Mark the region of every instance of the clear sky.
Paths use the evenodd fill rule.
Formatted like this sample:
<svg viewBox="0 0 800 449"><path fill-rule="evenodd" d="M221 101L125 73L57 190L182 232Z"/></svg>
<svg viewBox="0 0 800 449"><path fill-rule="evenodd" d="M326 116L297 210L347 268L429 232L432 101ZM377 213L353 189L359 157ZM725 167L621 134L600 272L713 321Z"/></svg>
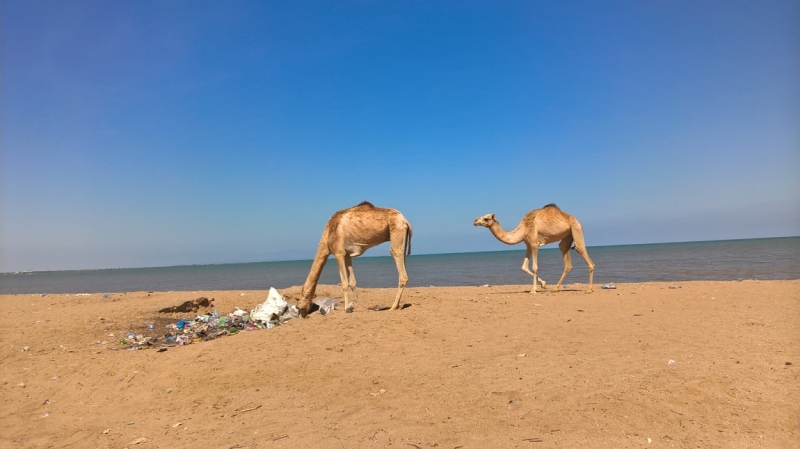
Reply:
<svg viewBox="0 0 800 449"><path fill-rule="evenodd" d="M471 222L478 216L493 212L508 230L528 211L553 202L582 221L588 246L800 235L800 4L796 1L512 1L292 2L230 1L48 1L6 0L2 2L2 175L0 195L0 271L135 267L311 258L326 221L334 211L368 200L379 206L398 208L414 226L414 254L511 249ZM388 244L366 254L388 255Z"/></svg>

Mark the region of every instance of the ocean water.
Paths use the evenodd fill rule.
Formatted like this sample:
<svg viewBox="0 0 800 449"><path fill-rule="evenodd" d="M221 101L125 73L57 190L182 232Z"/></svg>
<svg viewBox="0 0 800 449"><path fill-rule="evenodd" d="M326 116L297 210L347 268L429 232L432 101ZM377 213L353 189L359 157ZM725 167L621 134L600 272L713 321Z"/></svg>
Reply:
<svg viewBox="0 0 800 449"><path fill-rule="evenodd" d="M800 279L800 237L589 247L588 251L595 264L594 284L660 281L762 279ZM287 287L303 284L311 265L311 260L149 268L41 272L0 274L0 294L33 293L91 293L145 291L247 290ZM520 270L525 250L409 256L406 263L410 286L449 286L531 284L531 278ZM395 263L389 256L381 257L363 257L354 259L354 268L359 287L396 287L398 279ZM552 285L557 282L563 269L563 260L556 245L539 249L539 275ZM573 269L563 283L589 283L586 265L576 252L571 251ZM339 284L336 261L331 256L319 282L325 284ZM387 244L371 249L370 254L389 253Z"/></svg>

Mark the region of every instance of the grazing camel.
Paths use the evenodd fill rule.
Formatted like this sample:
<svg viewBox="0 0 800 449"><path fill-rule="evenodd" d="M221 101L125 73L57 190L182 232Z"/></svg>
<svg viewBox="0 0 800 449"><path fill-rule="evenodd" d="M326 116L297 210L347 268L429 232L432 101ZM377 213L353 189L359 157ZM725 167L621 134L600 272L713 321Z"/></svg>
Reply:
<svg viewBox="0 0 800 449"><path fill-rule="evenodd" d="M337 262L345 301L345 310L348 314L353 311L353 303L356 299L356 283L352 263L352 258L359 256L368 249L387 241L391 242L390 252L395 261L399 276L398 290L391 310L397 310L405 286L408 280L405 268L405 257L410 254L412 230L410 224L400 212L394 209L376 207L365 201L356 206L336 212L329 220L324 230L309 274L303 286L298 303L299 314L305 318L310 311L318 281L329 256L333 254Z"/></svg>
<svg viewBox="0 0 800 449"><path fill-rule="evenodd" d="M574 248L583 258L588 266L590 285L586 293L592 293L593 273L595 266L591 260L586 249L581 225L573 216L560 210L555 204L548 204L542 208L528 212L515 229L509 232L505 231L496 219L494 214L488 214L478 218L474 221L474 225L487 227L497 239L504 243L511 245L524 241L526 248L526 253L521 270L533 277L533 286L531 293L535 295L538 281L544 289L546 282L537 276L538 267L537 256L539 247L553 242L560 241L559 245L564 261L564 270L560 279L553 291L559 290L562 283L567 274L572 268L569 251ZM532 258L532 272L528 266L528 260Z"/></svg>

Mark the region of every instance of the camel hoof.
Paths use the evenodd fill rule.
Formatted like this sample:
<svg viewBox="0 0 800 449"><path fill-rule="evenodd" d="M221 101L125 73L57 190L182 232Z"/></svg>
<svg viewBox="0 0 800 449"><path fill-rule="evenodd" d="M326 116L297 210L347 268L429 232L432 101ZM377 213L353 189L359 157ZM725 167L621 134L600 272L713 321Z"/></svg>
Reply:
<svg viewBox="0 0 800 449"><path fill-rule="evenodd" d="M351 313L353 312L353 308L351 305L349 308L348 306L345 310L346 313Z"/></svg>
<svg viewBox="0 0 800 449"><path fill-rule="evenodd" d="M593 293L593 289L588 289L590 290L587 290L583 293L588 294Z"/></svg>

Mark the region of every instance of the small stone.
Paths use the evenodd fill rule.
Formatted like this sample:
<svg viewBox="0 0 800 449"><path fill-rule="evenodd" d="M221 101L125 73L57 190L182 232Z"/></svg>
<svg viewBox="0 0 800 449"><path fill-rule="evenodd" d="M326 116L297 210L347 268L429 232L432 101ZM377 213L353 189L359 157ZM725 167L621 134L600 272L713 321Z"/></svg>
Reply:
<svg viewBox="0 0 800 449"><path fill-rule="evenodd" d="M792 364L792 362L787 362L789 361L785 362L786 367L787 366L791 366Z"/></svg>
<svg viewBox="0 0 800 449"><path fill-rule="evenodd" d="M111 429L106 429L101 433L106 434L108 434L109 433Z"/></svg>

